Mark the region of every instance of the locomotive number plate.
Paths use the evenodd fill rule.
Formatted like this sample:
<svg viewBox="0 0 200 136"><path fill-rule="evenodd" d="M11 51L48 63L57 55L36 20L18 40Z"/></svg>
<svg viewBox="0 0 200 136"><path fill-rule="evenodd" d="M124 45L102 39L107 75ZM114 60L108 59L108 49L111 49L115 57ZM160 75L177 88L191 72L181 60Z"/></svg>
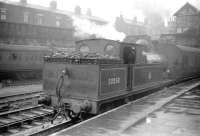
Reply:
<svg viewBox="0 0 200 136"><path fill-rule="evenodd" d="M109 93L109 92L125 90L126 88L127 81L126 80L126 68L124 67L120 67L122 68L116 68L102 69L100 73L100 87L101 93Z"/></svg>
<svg viewBox="0 0 200 136"><path fill-rule="evenodd" d="M109 78L108 81L108 85L120 84L120 77L115 77L113 78Z"/></svg>

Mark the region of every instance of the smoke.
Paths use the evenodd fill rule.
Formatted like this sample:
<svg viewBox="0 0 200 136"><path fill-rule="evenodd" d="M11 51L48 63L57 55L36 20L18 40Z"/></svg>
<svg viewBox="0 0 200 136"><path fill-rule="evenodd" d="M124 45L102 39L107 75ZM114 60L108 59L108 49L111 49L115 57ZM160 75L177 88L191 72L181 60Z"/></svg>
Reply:
<svg viewBox="0 0 200 136"><path fill-rule="evenodd" d="M137 9L141 11L146 18L150 20L157 20L152 22L153 24L158 25L154 22L160 21L159 22L166 20L164 19L168 19L177 11L187 2L188 2L193 5L200 8L200 0L167 0L134 0L133 2L132 0L133 9Z"/></svg>
<svg viewBox="0 0 200 136"><path fill-rule="evenodd" d="M171 10L168 6L169 5L168 1L156 0L134 0L133 5L133 9L136 9L140 11L143 15L145 19L145 23L147 23L151 26L152 30L157 30L162 31L162 30L167 24L167 20L168 20L170 16Z"/></svg>
<svg viewBox="0 0 200 136"><path fill-rule="evenodd" d="M141 10L143 14L147 17L154 15L159 16L162 18L168 17L170 16L170 12L171 12L169 7L165 5L168 5L167 1L155 0L151 1L147 0L134 0L134 6L133 8Z"/></svg>
<svg viewBox="0 0 200 136"><path fill-rule="evenodd" d="M83 39L91 37L100 38L104 38L113 40L117 40L121 41L125 38L125 34L117 31L112 23L109 23L105 25L98 25L94 22L92 22L86 19L80 18L74 16L73 19L73 24L75 28L75 37L77 37Z"/></svg>

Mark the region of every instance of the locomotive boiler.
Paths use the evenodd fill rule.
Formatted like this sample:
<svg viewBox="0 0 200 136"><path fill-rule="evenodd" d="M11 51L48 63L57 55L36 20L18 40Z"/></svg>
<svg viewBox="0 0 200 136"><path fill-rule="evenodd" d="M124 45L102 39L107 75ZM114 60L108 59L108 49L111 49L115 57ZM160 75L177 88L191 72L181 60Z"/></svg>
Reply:
<svg viewBox="0 0 200 136"><path fill-rule="evenodd" d="M155 53L150 52L149 46L121 42L104 39L89 39L76 42L76 51L73 55L65 57L46 57L45 61L43 77L43 88L50 99L53 106L55 106L61 103L72 118L80 115L80 113L85 113L98 114L120 105L134 99L134 95L146 91L151 88L160 87L169 83L172 80L167 78L168 72L166 64L162 62L162 57Z"/></svg>

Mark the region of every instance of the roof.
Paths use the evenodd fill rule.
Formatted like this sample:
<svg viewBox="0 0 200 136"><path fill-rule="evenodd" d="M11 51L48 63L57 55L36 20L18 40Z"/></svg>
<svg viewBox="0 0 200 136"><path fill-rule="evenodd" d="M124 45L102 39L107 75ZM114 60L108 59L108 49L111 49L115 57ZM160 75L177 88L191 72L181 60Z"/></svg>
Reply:
<svg viewBox="0 0 200 136"><path fill-rule="evenodd" d="M174 16L176 16L180 14L182 10L183 11L185 8L189 8L191 9L196 13L194 14L199 14L200 12L198 9L189 3L187 2L186 4L181 7L178 11L174 13Z"/></svg>
<svg viewBox="0 0 200 136"><path fill-rule="evenodd" d="M132 20L128 19L123 19L125 23L130 24L128 25L140 26L144 26L144 23L142 22Z"/></svg>
<svg viewBox="0 0 200 136"><path fill-rule="evenodd" d="M8 0L0 0L0 2L11 5L24 7L29 8L35 9L42 10L55 13L66 15L70 16L74 13L71 12L57 9L51 9L50 7L46 7L38 5L30 4L28 3L24 4L20 2L16 2Z"/></svg>
<svg viewBox="0 0 200 136"><path fill-rule="evenodd" d="M142 35L128 35L125 37L130 38L146 38L150 39L151 37L149 35L145 34L140 34Z"/></svg>
<svg viewBox="0 0 200 136"><path fill-rule="evenodd" d="M189 46L177 45L175 46L177 47L183 51L192 52L196 52L200 53L200 48L188 47Z"/></svg>
<svg viewBox="0 0 200 136"><path fill-rule="evenodd" d="M25 4L24 4L20 2L16 2L8 0L0 0L0 4L1 2L6 4L18 6L30 8L35 9L41 10L54 13L61 14L65 15L70 16L70 17L75 15L75 13L68 11L57 9L51 9L50 7L46 7L38 5L30 4L29 3ZM93 16L81 15L77 17L80 17L92 20L99 21L106 23L107 21L101 18Z"/></svg>
<svg viewBox="0 0 200 136"><path fill-rule="evenodd" d="M31 50L40 51L48 51L49 50L50 52L50 48L45 46L38 46L24 45L9 45L5 44L7 45L0 45L0 50L24 50L29 51L27 50L33 51Z"/></svg>
<svg viewBox="0 0 200 136"><path fill-rule="evenodd" d="M112 40L103 38L96 38L94 39L87 39L76 41L77 44L85 41L88 42L86 41L100 40L110 41L115 42L122 44L127 44L137 46L145 46L141 44L139 44L128 42L123 42L125 41L121 42L116 40Z"/></svg>
<svg viewBox="0 0 200 136"><path fill-rule="evenodd" d="M111 41L120 42L118 41L109 39L101 38L92 38L90 39L85 39L76 41L76 43L80 43L86 41L93 41L98 40Z"/></svg>
<svg viewBox="0 0 200 136"><path fill-rule="evenodd" d="M168 37L170 36L176 38L174 37L178 38L177 37L192 38L198 38L198 35L195 33L175 33L171 34L162 34L160 35L161 39L163 37L169 36Z"/></svg>
<svg viewBox="0 0 200 136"><path fill-rule="evenodd" d="M87 19L93 21L102 22L100 23L106 24L109 22L104 19L99 17L85 15L81 14L82 15L74 15L80 18Z"/></svg>

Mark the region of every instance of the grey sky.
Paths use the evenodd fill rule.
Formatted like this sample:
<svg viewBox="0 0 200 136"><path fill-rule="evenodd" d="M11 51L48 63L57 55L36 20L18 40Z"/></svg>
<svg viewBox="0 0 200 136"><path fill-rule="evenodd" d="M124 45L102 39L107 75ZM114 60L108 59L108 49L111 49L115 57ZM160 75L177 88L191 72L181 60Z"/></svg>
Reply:
<svg viewBox="0 0 200 136"><path fill-rule="evenodd" d="M167 18L170 16L182 6L187 2L189 2L195 6L200 8L200 0L57 0L58 4L58 8L64 10L73 11L76 5L80 5L82 9L82 12L85 13L87 9L87 8L91 8L92 10L93 15L101 17L108 20L114 20L114 18L120 14L122 14L127 18L131 19L135 17L136 15L141 22L144 18L145 15L149 13L154 12L158 13L165 18ZM30 3L44 6L48 6L50 0L26 0ZM13 1L20 1L18 0L10 0Z"/></svg>

